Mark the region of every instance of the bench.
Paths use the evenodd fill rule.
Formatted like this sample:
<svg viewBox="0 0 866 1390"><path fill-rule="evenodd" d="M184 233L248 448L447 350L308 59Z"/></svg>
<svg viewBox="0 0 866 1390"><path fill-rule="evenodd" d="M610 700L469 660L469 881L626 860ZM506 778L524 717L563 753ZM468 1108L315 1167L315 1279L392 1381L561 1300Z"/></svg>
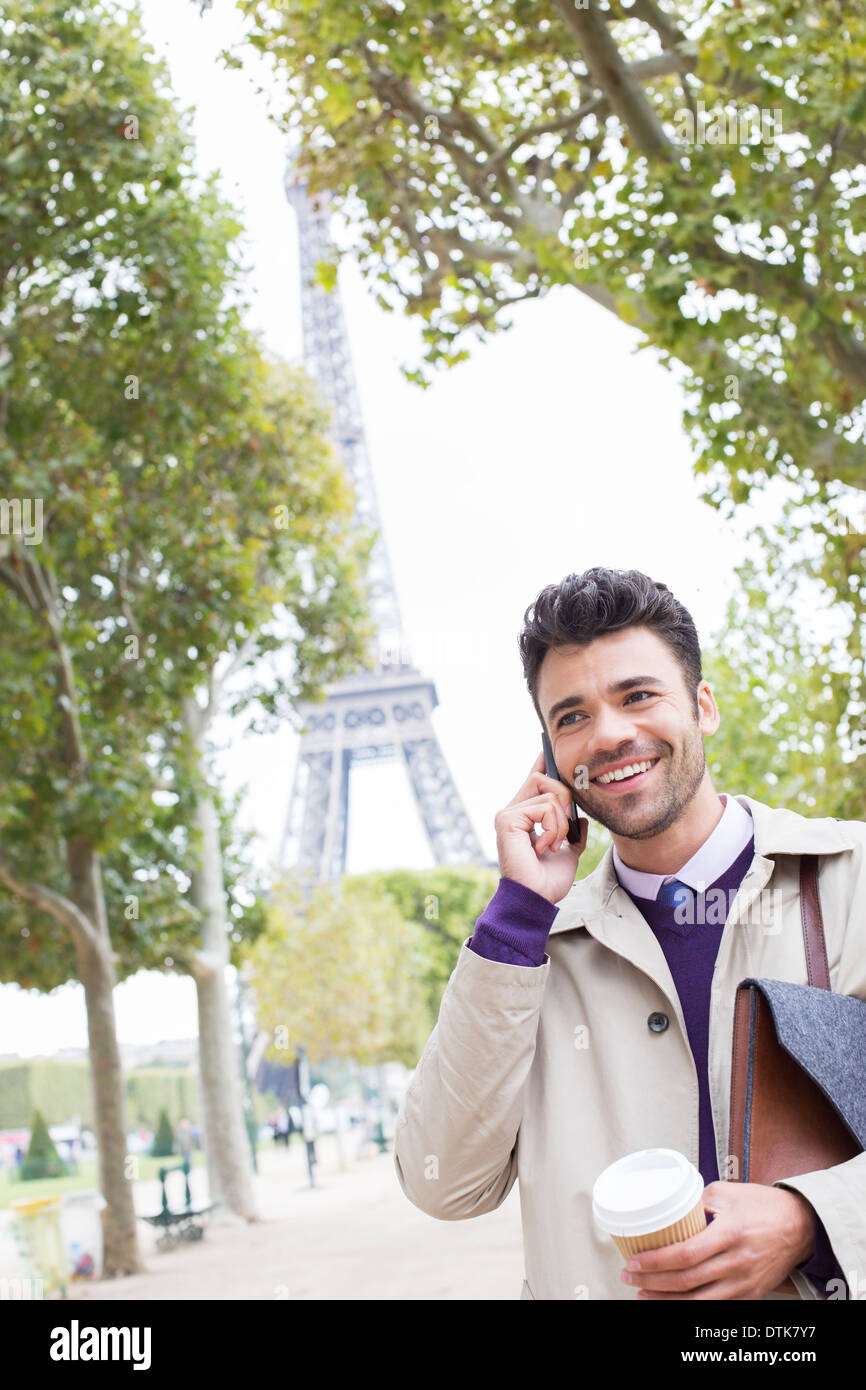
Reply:
<svg viewBox="0 0 866 1390"><path fill-rule="evenodd" d="M172 1248L179 1240L194 1241L202 1239L204 1234L203 1223L205 1218L219 1203L212 1201L198 1208L193 1208L189 1184L190 1162L186 1155L182 1162L174 1165L161 1166L159 1170L162 1199L162 1210L154 1215L147 1215L141 1218L161 1231L156 1245L162 1249ZM183 1172L185 1185L185 1204L183 1208L172 1211L169 1206L166 1189L166 1177L173 1172Z"/></svg>

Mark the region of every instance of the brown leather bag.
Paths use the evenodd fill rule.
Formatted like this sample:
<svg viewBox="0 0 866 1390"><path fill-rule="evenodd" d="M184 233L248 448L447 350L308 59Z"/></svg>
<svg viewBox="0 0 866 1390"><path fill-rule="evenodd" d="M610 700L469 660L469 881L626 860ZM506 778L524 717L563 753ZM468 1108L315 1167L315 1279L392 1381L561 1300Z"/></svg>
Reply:
<svg viewBox="0 0 866 1390"><path fill-rule="evenodd" d="M735 1162L735 1181L772 1185L775 1181L843 1163L860 1153L862 1148L825 1094L779 1041L771 1008L758 982L749 980L739 984L735 996L729 1151ZM800 866L800 892L801 914L809 986L831 989L818 888L815 856L803 855ZM777 1291L798 1293L789 1277Z"/></svg>

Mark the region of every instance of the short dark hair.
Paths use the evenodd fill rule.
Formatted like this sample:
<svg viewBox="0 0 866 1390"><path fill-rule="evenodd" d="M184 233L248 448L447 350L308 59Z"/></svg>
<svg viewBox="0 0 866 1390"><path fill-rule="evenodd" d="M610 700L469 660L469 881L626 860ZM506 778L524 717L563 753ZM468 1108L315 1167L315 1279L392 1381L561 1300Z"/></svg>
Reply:
<svg viewBox="0 0 866 1390"><path fill-rule="evenodd" d="M622 571L596 566L580 574L573 573L543 589L525 611L523 628L518 640L525 678L536 710L544 723L537 697L538 676L544 656L550 648L570 645L585 646L598 636L633 626L647 626L668 644L681 665L686 686L695 693L702 678L701 650L695 624L690 614L665 585L636 570Z"/></svg>

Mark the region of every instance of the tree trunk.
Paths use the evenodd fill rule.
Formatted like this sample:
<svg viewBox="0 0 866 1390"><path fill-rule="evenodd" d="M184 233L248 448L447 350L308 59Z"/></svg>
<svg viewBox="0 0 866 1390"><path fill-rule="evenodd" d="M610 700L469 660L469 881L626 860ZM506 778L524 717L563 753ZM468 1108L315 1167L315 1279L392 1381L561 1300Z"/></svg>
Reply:
<svg viewBox="0 0 866 1390"><path fill-rule="evenodd" d="M205 795L197 803L194 824L201 833L201 867L192 875L191 898L204 915L201 948L194 973L197 991L199 1035L199 1058L206 1158L211 1197L227 1210L250 1221L258 1220L251 1177L252 1169L249 1140L244 1123L243 1104L225 972L229 961L226 916L218 817L212 799Z"/></svg>
<svg viewBox="0 0 866 1390"><path fill-rule="evenodd" d="M96 937L86 942L76 935L75 944L79 978L84 987L87 1015L90 1067L99 1168L99 1186L107 1204L102 1213L104 1248L104 1278L136 1273L144 1271L139 1249L131 1179L126 1170L126 1114L123 1069L117 1040L113 993L116 980L109 936L99 858L84 841L70 841L66 847L72 900L91 921Z"/></svg>
<svg viewBox="0 0 866 1390"><path fill-rule="evenodd" d="M84 836L69 836L64 847L69 883L68 897L38 885L11 881L7 868L4 881L27 900L50 912L70 930L76 955L78 977L85 990L91 1080L101 1191L106 1203L101 1214L103 1233L103 1272L105 1277L144 1272L139 1249L131 1177L127 1172L125 1094L122 1064L117 1039L113 995L116 980L99 855ZM88 760L79 714L79 703L71 655L63 636L63 621L55 578L31 557L24 563L32 596L28 606L45 621L56 658L57 704L65 760L71 782L83 787L87 784Z"/></svg>

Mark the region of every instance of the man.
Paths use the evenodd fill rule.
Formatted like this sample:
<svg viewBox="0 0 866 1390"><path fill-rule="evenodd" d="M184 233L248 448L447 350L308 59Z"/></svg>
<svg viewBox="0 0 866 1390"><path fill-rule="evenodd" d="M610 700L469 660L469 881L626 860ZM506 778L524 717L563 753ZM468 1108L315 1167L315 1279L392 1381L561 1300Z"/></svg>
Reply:
<svg viewBox="0 0 866 1390"><path fill-rule="evenodd" d="M501 879L498 890L463 946L441 1003L439 1017L402 1103L395 1135L395 1166L403 1191L421 1210L446 1221L481 1215L499 1206L519 1176L526 1274L522 1299L703 1299L855 1298L866 1286L866 1153L838 1167L763 1186L736 1181L728 1146L734 994L741 979L764 976L807 984L799 904L799 855L816 854L832 990L866 999L866 825L775 810L746 795L717 794L706 766L703 741L719 727L719 711L703 672L693 619L666 587L638 572L596 568L546 588L526 613L520 647L528 689L551 744L561 781L545 774L542 753L512 801L495 818ZM627 1261L593 1223L590 1194L597 1175L618 1157L649 1146L680 1149L701 1171L709 1226L699 1236ZM589 822L573 846L566 838L572 802L610 831L612 843L591 875L573 882Z"/></svg>

